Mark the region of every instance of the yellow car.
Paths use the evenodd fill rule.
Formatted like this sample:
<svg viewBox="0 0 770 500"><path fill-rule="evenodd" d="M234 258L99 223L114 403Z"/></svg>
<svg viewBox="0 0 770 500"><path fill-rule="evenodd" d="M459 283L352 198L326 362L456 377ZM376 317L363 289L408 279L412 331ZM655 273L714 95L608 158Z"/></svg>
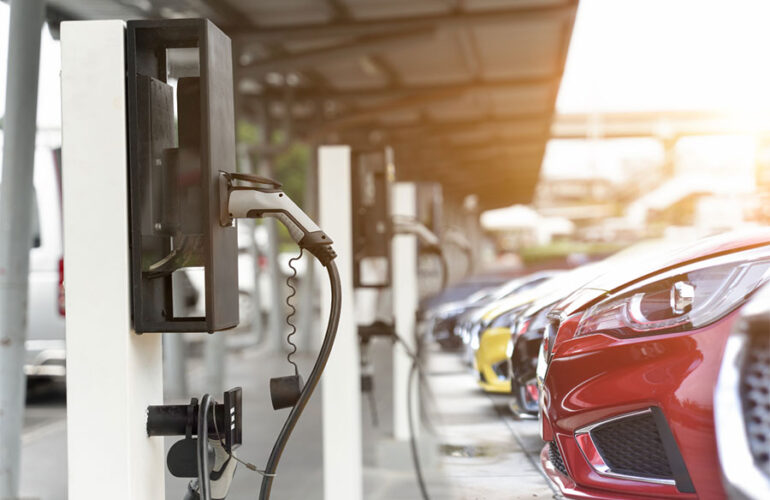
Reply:
<svg viewBox="0 0 770 500"><path fill-rule="evenodd" d="M518 315L524 312L529 304L541 296L550 289L549 280L535 287L508 297L486 307L482 314L480 322L481 327L474 329L479 332L469 343L469 347L473 350L473 367L478 376L478 384L484 391L492 393L510 393L511 388L507 348L511 335L511 329L514 325Z"/></svg>
<svg viewBox="0 0 770 500"><path fill-rule="evenodd" d="M506 354L506 348L511 336L511 330L506 327L498 327L485 330L480 338L479 347L474 356L473 365L479 376L479 385L484 391L494 393L509 393L511 388L508 360Z"/></svg>

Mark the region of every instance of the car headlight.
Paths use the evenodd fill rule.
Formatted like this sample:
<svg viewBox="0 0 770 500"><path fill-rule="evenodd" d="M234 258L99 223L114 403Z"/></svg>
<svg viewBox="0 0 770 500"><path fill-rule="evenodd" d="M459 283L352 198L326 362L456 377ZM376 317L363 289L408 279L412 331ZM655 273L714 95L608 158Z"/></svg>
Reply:
<svg viewBox="0 0 770 500"><path fill-rule="evenodd" d="M584 314L575 333L575 337L601 333L623 338L677 332L701 328L722 318L744 303L754 291L767 281L770 276L770 247L751 250L713 258L672 269L636 284L596 304Z"/></svg>
<svg viewBox="0 0 770 500"><path fill-rule="evenodd" d="M514 350L514 343L512 338L509 338L506 345L506 358L510 359L512 357Z"/></svg>
<svg viewBox="0 0 770 500"><path fill-rule="evenodd" d="M470 341L470 333L468 325L465 321L456 328L459 335L463 343L467 345Z"/></svg>
<svg viewBox="0 0 770 500"><path fill-rule="evenodd" d="M478 350L480 346L480 339L483 326L480 322L476 322L471 326L470 331L470 347L474 350Z"/></svg>

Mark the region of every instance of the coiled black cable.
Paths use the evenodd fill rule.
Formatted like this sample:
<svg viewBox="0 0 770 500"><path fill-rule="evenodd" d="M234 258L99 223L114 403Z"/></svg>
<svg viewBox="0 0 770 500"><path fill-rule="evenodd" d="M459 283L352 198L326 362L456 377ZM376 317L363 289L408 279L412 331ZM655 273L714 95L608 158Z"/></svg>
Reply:
<svg viewBox="0 0 770 500"><path fill-rule="evenodd" d="M297 402L291 410L275 442L268 460L261 486L259 496L260 500L269 500L275 473L282 454L293 430L320 379L332 349L336 335L340 317L341 307L341 285L338 270L334 261L330 260L325 263L329 277L331 289L331 307L325 335L320 351L312 370Z"/></svg>
<svg viewBox="0 0 770 500"><path fill-rule="evenodd" d="M296 376L299 376L299 372L297 364L293 361L292 357L296 353L298 349L292 338L296 333L297 329L293 322L293 318L296 314L296 307L292 304L291 299L295 297L298 292L292 283L292 281L297 275L297 270L293 263L302 258L304 252L304 248L300 248L300 252L298 256L291 258L288 262L288 267L292 270L292 274L286 279L286 283L291 292L287 297L285 301L286 305L289 307L290 311L286 318L286 324L290 327L290 331L287 337L287 343L291 346L291 350L287 355L287 360L293 367Z"/></svg>

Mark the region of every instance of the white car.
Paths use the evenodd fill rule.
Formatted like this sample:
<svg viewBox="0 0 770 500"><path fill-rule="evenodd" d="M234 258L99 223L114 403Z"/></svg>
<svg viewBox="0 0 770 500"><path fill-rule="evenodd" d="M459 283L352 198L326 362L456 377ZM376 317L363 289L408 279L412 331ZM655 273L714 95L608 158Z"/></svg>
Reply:
<svg viewBox="0 0 770 500"><path fill-rule="evenodd" d="M63 379L65 375L65 328L63 284L63 258L60 150L46 147L37 147L35 154L34 183L34 194L31 206L32 214L32 242L30 250L26 353L24 370L29 379Z"/></svg>

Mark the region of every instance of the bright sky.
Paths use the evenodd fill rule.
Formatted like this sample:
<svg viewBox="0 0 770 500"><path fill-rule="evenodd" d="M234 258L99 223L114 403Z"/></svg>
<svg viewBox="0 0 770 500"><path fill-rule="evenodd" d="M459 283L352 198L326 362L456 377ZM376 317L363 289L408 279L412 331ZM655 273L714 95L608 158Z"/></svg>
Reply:
<svg viewBox="0 0 770 500"><path fill-rule="evenodd" d="M657 110L678 109L770 109L770 2L761 0L581 0L557 107L562 112Z"/></svg>
<svg viewBox="0 0 770 500"><path fill-rule="evenodd" d="M559 113L573 112L695 110L728 110L754 115L770 114L770 4L762 0L734 0L729 2L709 0L581 0L557 106ZM639 167L663 161L661 144L650 138L606 141L549 141L543 165L544 177L604 177L620 182L625 176L639 175ZM732 158L742 152L740 140L733 147L723 144L721 157ZM752 176L752 162L742 162L741 175Z"/></svg>

